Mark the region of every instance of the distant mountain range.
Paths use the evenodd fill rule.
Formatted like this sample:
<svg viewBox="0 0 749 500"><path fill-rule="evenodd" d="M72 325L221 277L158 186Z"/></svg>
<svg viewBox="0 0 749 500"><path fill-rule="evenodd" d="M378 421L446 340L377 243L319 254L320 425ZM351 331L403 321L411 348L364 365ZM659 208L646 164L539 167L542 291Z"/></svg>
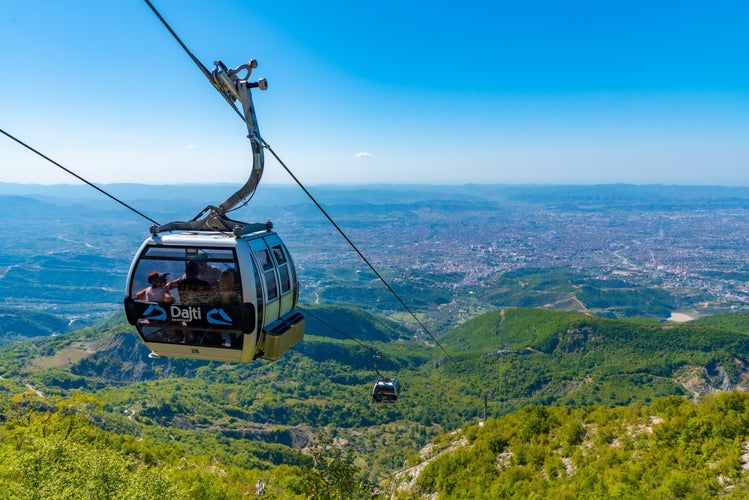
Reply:
<svg viewBox="0 0 749 500"><path fill-rule="evenodd" d="M438 199L455 200L521 201L546 204L575 203L630 205L657 205L734 204L749 203L749 187L661 185L604 184L596 185L543 185L465 184L460 185L372 184L368 185L319 185L307 186L312 194L324 204L414 202ZM170 185L122 184L103 184L99 187L117 197L129 202L152 200L196 201L197 205L218 204L240 187L233 184L180 184ZM0 182L0 195L78 200L98 200L115 203L104 195L86 184L65 184L49 185L6 183ZM252 203L259 205L292 205L308 202L307 196L297 185L260 184Z"/></svg>

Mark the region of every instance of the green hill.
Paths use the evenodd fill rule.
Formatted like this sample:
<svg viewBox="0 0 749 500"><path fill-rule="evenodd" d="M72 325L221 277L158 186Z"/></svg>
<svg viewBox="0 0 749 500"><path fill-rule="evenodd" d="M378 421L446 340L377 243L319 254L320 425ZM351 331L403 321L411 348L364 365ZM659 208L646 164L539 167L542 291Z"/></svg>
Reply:
<svg viewBox="0 0 749 500"><path fill-rule="evenodd" d="M268 467L289 463L287 455L308 446L324 428L335 429L336 438L347 439L371 459L367 472L371 480L379 478L403 459L403 449L381 446L383 439L409 449L416 449L438 432L438 428L413 422L399 422L398 407L377 407L370 402L370 391L377 378L373 357L378 351L384 355L378 367L389 371L401 366L420 366L429 356L430 348L420 345L402 349L399 342L380 342L403 334L391 322L364 312L338 307L311 307L314 314L322 318L335 318L337 312L348 324L338 320L333 324L343 332L367 335L360 340L341 340L320 335L313 323L304 341L276 363L260 360L243 365L200 362L176 359L149 360L148 353L121 313L106 322L62 336L8 346L0 351L0 381L17 382L16 387L30 387L46 396L66 399L75 394L89 394L101 404L102 417L98 420L103 428L117 428L161 442L179 441L191 452L201 454L208 441L216 442L209 446L216 457L236 458L237 450L252 445L242 456L241 466L248 467L258 464ZM280 446L288 450L283 453L274 448ZM18 389L8 389L11 395ZM405 431L408 437L398 436Z"/></svg>
<svg viewBox="0 0 749 500"><path fill-rule="evenodd" d="M63 318L43 312L34 312L25 310L6 307L0 310L0 345L16 342L35 337L47 336L62 333L69 331L69 322Z"/></svg>
<svg viewBox="0 0 749 500"><path fill-rule="evenodd" d="M747 498L749 491L749 457L746 452L749 439L749 394L734 392L708 397L698 404L679 398L663 398L649 405L616 408L586 407L577 409L530 406L516 413L442 436L421 452L418 463L396 475L396 481L391 486L396 498L461 498L484 499L509 498L560 498L591 499L626 498Z"/></svg>
<svg viewBox="0 0 749 500"><path fill-rule="evenodd" d="M676 300L665 290L660 288L637 286L615 279L597 279L564 269L539 269L525 268L518 270L504 273L484 285L483 291L489 303L497 307L519 307L528 308L541 307L559 310L572 310L592 313L600 316L617 317L642 316L666 319L676 307Z"/></svg>
<svg viewBox="0 0 749 500"><path fill-rule="evenodd" d="M365 342L373 341L384 342L406 338L410 335L402 326L395 322L354 307L331 305L320 306L316 305L310 305L302 308L307 317L306 332L310 334L343 340L352 338Z"/></svg>
<svg viewBox="0 0 749 500"><path fill-rule="evenodd" d="M690 322L693 325L704 325L749 334L749 313L730 313L704 317Z"/></svg>
<svg viewBox="0 0 749 500"><path fill-rule="evenodd" d="M614 320L577 313L567 313L542 310L506 309L486 314L459 327L443 339L446 348L458 352L455 363L445 363L439 373L446 379L456 380L455 385L475 394L491 391L502 413L531 404L563 404L576 406L593 404L618 405L649 401L665 395L698 396L716 389L746 388L748 383L749 338L737 322L734 329L717 327L700 323L669 324L640 320Z"/></svg>
<svg viewBox="0 0 749 500"><path fill-rule="evenodd" d="M652 404L664 397L678 396L685 401L719 390L746 388L749 347L745 316L729 315L675 325L639 318L612 320L576 312L508 308L487 313L438 338L448 355L431 342L406 337L395 323L349 307L309 306L310 322L306 339L277 362L258 361L243 365L210 363L173 359L152 360L120 313L92 328L0 347L0 398L6 422L27 411L55 412L55 406L85 396L92 405L73 410L101 430L152 440L155 446L179 445L180 453L196 457L209 455L222 464L230 463L243 471L261 470L278 482L281 464L293 464L299 480L309 457L301 451L323 435L341 444L325 450L345 450L364 482L387 484L391 473L401 468L405 460L416 464L418 452L432 437L460 429L481 415L485 399L489 418L511 417L529 407L564 408L608 408ZM376 377L373 356L377 351L384 356L377 368L402 382L402 396L396 405L374 405L369 394Z"/></svg>

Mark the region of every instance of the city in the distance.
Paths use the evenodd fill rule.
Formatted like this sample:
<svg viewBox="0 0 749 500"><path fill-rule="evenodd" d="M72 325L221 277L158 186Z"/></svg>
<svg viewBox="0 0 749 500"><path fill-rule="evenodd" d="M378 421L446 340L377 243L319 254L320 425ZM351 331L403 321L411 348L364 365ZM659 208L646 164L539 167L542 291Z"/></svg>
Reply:
<svg viewBox="0 0 749 500"><path fill-rule="evenodd" d="M431 324L443 331L490 309L508 306L529 306L582 311L613 317L642 315L675 322L720 312L745 310L749 304L749 248L749 188L643 185L545 186L477 185L445 186L410 185L316 186L309 190L378 271ZM61 315L80 327L120 310L128 264L151 224L85 186L44 186L1 184L0 204L10 220L0 230L5 243L0 258L0 288L5 306ZM403 312L371 270L302 192L293 186L262 186L252 203L235 216L238 220L271 221L292 252L300 276L302 302L347 304L387 312L396 317ZM187 217L191 209L228 191L227 185L181 186L110 185L107 189L162 221Z"/></svg>

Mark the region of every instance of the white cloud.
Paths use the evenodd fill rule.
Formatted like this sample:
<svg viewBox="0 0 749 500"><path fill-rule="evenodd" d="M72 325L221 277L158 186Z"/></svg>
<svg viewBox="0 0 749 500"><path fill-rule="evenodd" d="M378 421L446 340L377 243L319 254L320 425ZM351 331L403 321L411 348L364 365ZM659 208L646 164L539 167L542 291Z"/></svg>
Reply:
<svg viewBox="0 0 749 500"><path fill-rule="evenodd" d="M371 153L367 152L360 152L355 154L355 158L372 158L373 156Z"/></svg>

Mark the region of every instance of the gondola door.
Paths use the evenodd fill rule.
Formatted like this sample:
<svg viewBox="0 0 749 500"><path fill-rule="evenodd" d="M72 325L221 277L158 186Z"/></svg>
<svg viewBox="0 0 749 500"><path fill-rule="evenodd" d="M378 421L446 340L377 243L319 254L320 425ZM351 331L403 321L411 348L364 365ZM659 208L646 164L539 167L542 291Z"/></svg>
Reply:
<svg viewBox="0 0 749 500"><path fill-rule="evenodd" d="M271 255L278 273L279 283L280 306L279 315L284 316L293 310L296 304L296 292L294 288L295 282L294 269L287 251L280 239L277 235L272 235L265 238L267 244L271 251Z"/></svg>
<svg viewBox="0 0 749 500"><path fill-rule="evenodd" d="M267 326L278 319L280 315L280 309L279 292L277 271L270 250L262 237L248 241L259 272L261 281L264 286L265 300L263 327Z"/></svg>

